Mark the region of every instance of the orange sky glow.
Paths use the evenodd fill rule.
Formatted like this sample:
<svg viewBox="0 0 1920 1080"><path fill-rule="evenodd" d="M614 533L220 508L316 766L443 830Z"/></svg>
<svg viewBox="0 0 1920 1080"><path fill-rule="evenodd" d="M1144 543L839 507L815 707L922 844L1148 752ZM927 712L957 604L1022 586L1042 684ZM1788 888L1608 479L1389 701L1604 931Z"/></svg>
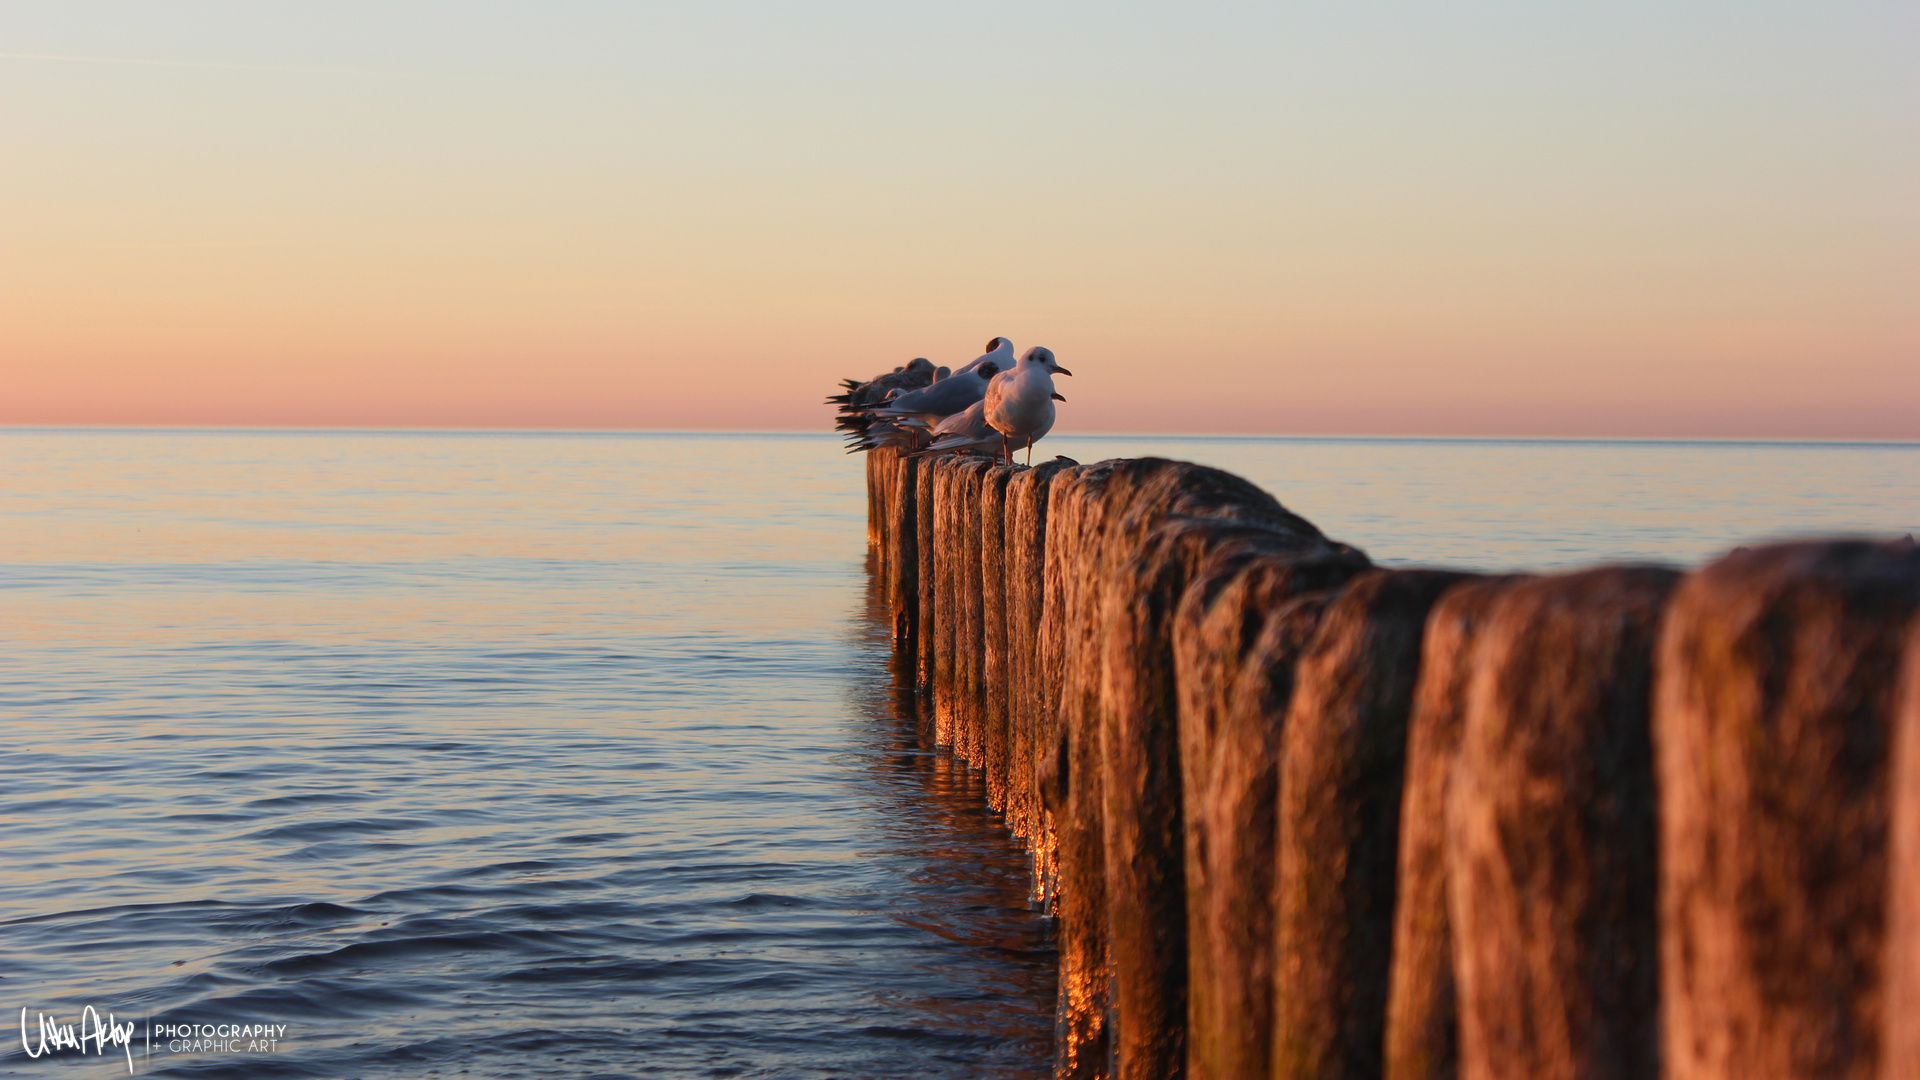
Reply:
<svg viewBox="0 0 1920 1080"><path fill-rule="evenodd" d="M824 394L917 356L964 363L994 334L1051 347L1069 368L1063 431L1920 439L1920 86L1902 52L1920 20L1904 7L1865 5L1823 15L1736 7L1679 17L1652 6L1526 15L1489 6L1372 21L1337 8L1132 11L1090 26L1066 12L1015 7L975 20L849 6L797 13L743 4L699 14L586 3L550 19L528 6L457 21L348 5L330 20L239 5L100 5L9 13L0 55L0 424L734 429L825 429Z"/></svg>

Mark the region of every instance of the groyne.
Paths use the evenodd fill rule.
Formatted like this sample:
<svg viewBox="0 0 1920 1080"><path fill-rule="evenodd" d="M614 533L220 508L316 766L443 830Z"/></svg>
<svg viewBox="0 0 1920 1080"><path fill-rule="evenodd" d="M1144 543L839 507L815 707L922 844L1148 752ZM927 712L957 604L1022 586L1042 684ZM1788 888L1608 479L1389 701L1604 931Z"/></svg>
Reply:
<svg viewBox="0 0 1920 1080"><path fill-rule="evenodd" d="M897 678L914 688L937 740L983 773L988 799L1033 854L1035 895L1055 918L1060 964L1055 1077L1399 1080L1581 1078L1920 1077L1920 647L1920 555L1911 540L1807 542L1736 551L1691 573L1650 565L1506 576L1375 566L1244 480L1214 469L1156 458L1004 467L981 458L907 457L884 447L868 453L869 541L892 620Z"/></svg>

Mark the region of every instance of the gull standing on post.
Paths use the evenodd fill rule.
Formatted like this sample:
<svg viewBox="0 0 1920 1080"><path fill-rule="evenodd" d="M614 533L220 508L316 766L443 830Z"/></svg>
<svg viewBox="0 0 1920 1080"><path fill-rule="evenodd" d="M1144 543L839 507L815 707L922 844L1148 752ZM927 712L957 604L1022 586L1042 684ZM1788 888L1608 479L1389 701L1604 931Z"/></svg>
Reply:
<svg viewBox="0 0 1920 1080"><path fill-rule="evenodd" d="M1053 390L1053 374L1072 376L1070 371L1058 365L1050 349L1036 346L1028 350L1014 367L1000 372L989 383L983 399L985 422L1001 435L1001 448L1007 464L1011 465L1011 448L1024 440L1030 466L1032 443L1045 435L1052 427L1056 416L1054 402L1067 400Z"/></svg>

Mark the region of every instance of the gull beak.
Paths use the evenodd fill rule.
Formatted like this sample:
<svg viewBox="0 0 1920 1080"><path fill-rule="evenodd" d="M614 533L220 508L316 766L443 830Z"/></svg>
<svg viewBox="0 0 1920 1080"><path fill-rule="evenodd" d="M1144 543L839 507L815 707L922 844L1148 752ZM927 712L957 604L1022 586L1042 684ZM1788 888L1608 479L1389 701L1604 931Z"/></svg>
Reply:
<svg viewBox="0 0 1920 1080"><path fill-rule="evenodd" d="M1056 365L1052 367L1052 373L1062 375L1072 376L1072 371Z"/></svg>
<svg viewBox="0 0 1920 1080"><path fill-rule="evenodd" d="M1054 391L1051 396L1053 400L1064 402L1067 400L1064 396Z"/></svg>

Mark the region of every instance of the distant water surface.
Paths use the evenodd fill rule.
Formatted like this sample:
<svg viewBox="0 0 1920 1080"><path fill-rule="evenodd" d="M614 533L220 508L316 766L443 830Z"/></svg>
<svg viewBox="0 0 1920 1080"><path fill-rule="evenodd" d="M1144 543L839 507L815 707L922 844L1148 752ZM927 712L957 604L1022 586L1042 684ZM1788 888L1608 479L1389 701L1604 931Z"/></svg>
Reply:
<svg viewBox="0 0 1920 1080"><path fill-rule="evenodd" d="M287 1040L270 1056L156 1055L141 1070L179 1076L476 1076L1035 1077L1047 1074L1053 990L1049 930L1028 904L1024 857L984 807L978 777L924 748L910 705L892 689L864 568L863 470L827 436L189 432L0 430L0 606L0 769L0 1006L68 1017L87 1004L145 1021L285 1023ZM1061 438L1045 447L1083 460L1154 453L1232 468L1381 562L1547 568L1614 558L1692 563L1735 544L1783 534L1920 531L1920 447L1863 445ZM102 1063L27 1061L12 1040L0 1070L31 1076Z"/></svg>

